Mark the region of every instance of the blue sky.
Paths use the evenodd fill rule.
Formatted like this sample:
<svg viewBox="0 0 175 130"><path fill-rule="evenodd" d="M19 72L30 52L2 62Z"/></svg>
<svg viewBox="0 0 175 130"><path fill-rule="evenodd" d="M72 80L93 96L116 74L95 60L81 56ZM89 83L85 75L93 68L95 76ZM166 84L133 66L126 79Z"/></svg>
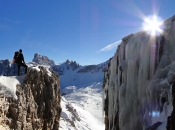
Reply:
<svg viewBox="0 0 175 130"><path fill-rule="evenodd" d="M148 16L156 13L163 20L168 18L175 14L174 6L175 2L174 0L98 0L27 0L0 0L0 6L0 59L8 59L12 60L14 52L22 48L26 63L27 62L32 61L35 52L36 53L47 56L55 61L55 63L61 63L67 60L67 59L77 61L81 65L97 64L104 62L113 56L116 50L116 44L124 37L131 33L135 33L142 30L143 19L140 17L143 15Z"/></svg>

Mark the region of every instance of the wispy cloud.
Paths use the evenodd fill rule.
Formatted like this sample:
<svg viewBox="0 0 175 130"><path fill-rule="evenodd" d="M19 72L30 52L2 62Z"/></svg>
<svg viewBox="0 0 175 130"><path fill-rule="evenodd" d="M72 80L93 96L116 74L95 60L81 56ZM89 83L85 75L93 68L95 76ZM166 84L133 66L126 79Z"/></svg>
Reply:
<svg viewBox="0 0 175 130"><path fill-rule="evenodd" d="M0 30L4 31L8 31L11 30L11 27L5 24L0 24Z"/></svg>
<svg viewBox="0 0 175 130"><path fill-rule="evenodd" d="M52 49L53 52L58 52L58 50L59 52L58 47L55 47L53 48Z"/></svg>
<svg viewBox="0 0 175 130"><path fill-rule="evenodd" d="M5 21L8 22L15 24L19 24L23 22L20 21L7 18L4 18Z"/></svg>
<svg viewBox="0 0 175 130"><path fill-rule="evenodd" d="M121 40L118 41L108 45L105 47L97 51L98 52L108 51L112 50L112 49L117 47L121 42Z"/></svg>
<svg viewBox="0 0 175 130"><path fill-rule="evenodd" d="M31 30L27 31L27 33L22 37L21 41L21 45L25 46L29 48L41 48L39 49L44 48L44 44L40 41L35 39L36 40L33 40L32 35L33 31Z"/></svg>

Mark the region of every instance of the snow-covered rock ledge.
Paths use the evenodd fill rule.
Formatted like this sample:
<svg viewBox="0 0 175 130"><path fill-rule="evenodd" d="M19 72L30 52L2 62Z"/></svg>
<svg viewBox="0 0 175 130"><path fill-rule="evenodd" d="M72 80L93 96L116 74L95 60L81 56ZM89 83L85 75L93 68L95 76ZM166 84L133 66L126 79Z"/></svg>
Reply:
<svg viewBox="0 0 175 130"><path fill-rule="evenodd" d="M1 76L0 79L0 129L11 129L22 130L22 129L26 130L47 129L51 129L58 130L59 128L59 121L61 112L60 99L60 84L59 77L55 74L54 73L49 71L43 67L34 68L30 67L26 76L15 76L9 77Z"/></svg>
<svg viewBox="0 0 175 130"><path fill-rule="evenodd" d="M164 21L164 32L161 36L152 37L144 32L139 32L133 35L131 35L123 39L110 63L108 68L105 74L103 88L105 119L106 130L175 130L175 67L175 16L174 16Z"/></svg>

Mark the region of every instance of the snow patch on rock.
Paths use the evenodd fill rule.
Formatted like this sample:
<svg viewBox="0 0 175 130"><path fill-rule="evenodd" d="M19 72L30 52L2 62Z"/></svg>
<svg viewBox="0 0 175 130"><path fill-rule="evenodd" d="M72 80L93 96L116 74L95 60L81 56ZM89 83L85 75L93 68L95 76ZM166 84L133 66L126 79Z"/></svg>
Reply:
<svg viewBox="0 0 175 130"><path fill-rule="evenodd" d="M25 77L26 76L12 76L8 77L6 76L0 76L0 94L3 94L7 97L12 97L16 99L17 99L16 92L16 85L18 84L22 84Z"/></svg>

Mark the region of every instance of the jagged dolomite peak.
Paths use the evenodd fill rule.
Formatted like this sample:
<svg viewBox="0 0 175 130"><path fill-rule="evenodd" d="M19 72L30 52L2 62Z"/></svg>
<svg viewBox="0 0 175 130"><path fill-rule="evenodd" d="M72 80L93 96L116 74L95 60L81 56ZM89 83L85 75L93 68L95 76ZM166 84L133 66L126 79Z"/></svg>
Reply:
<svg viewBox="0 0 175 130"><path fill-rule="evenodd" d="M132 34L122 39L122 42L119 46L114 56L111 60L108 67L104 77L103 91L105 118L106 130L171 130L175 130L175 66L175 16L174 16L164 21L164 31L162 35L156 36L151 36L144 31Z"/></svg>
<svg viewBox="0 0 175 130"><path fill-rule="evenodd" d="M52 66L55 65L54 61L49 59L47 56L41 56L40 54L36 53L35 52L33 60L31 61L34 62L40 65Z"/></svg>
<svg viewBox="0 0 175 130"><path fill-rule="evenodd" d="M28 72L25 78L24 79L23 84L18 84L16 87L16 93L17 99L12 98L14 97L7 97L2 95L4 94L1 94L1 99L0 104L3 104L0 108L1 115L0 120L0 129L4 129L8 128L18 130L59 130L59 121L61 112L60 99L61 101L60 92L60 84L59 77L52 72L48 72L48 70L43 67L38 67L37 69L31 68L29 68Z"/></svg>

